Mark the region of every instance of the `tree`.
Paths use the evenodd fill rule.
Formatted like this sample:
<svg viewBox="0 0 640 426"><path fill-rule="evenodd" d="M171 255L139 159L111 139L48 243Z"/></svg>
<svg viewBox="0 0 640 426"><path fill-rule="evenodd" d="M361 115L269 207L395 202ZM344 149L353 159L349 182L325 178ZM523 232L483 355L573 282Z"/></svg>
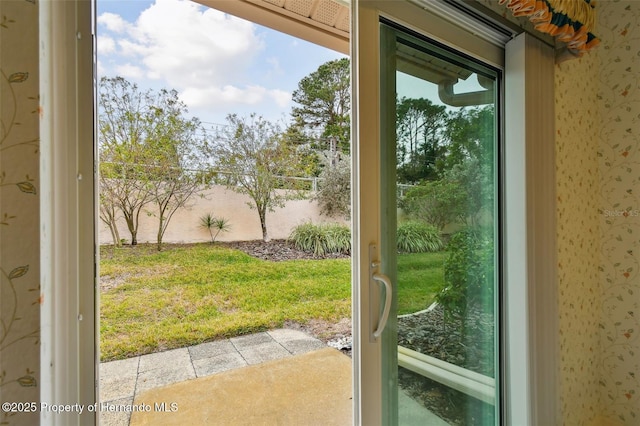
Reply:
<svg viewBox="0 0 640 426"><path fill-rule="evenodd" d="M179 209L188 206L188 202L201 188L199 177L197 171L206 168L206 154L208 146L207 141L201 136L203 132L198 119L194 118L188 119L184 117L187 112L187 108L179 99L176 91L161 90L158 94L155 105L150 107L149 121L149 138L147 142L147 147L151 155L152 162L148 167L146 186L150 195L151 203L155 205L155 214L158 219L157 242L157 249L161 251L163 237L174 213Z"/></svg>
<svg viewBox="0 0 640 426"><path fill-rule="evenodd" d="M99 218L106 224L110 231L114 247L118 247L121 246L120 234L117 226L118 212L116 205L117 199L115 195L111 191L113 188L109 183L107 178L100 175L100 196L99 209Z"/></svg>
<svg viewBox="0 0 640 426"><path fill-rule="evenodd" d="M292 176L301 165L295 147L282 142L280 127L255 114L243 118L233 114L227 116L227 125L218 132L216 143L213 150L215 164L221 172L228 174L227 187L236 192L248 195L253 200L247 204L257 210L261 226L263 239L266 243L269 240L266 217L267 211L272 211L277 207L283 207L286 200L298 198L297 191L283 189L283 176Z"/></svg>
<svg viewBox="0 0 640 426"><path fill-rule="evenodd" d="M434 226L441 232L447 224L464 221L466 211L465 206L466 192L457 182L444 180L425 182L408 190L405 196L400 202L400 207L412 218L425 222Z"/></svg>
<svg viewBox="0 0 640 426"><path fill-rule="evenodd" d="M137 86L120 77L101 79L100 92L99 151L101 163L100 167L102 192L106 195L100 199L105 205L101 208L107 221L115 221L114 206L122 212L132 237L132 245L137 244L137 232L139 215L149 203L155 204L158 221L157 244L159 251L162 247L162 238L174 213L180 208L187 206L187 202L200 188L195 170L204 166L207 142L197 135L203 133L199 122L196 118L186 119L187 108L179 99L176 91L163 89L156 93L150 90L141 93Z"/></svg>
<svg viewBox="0 0 640 426"><path fill-rule="evenodd" d="M480 224L480 219L483 213L493 213L493 208L494 194L496 187L492 174L492 169L490 165L481 163L479 159L475 158L466 158L460 163L455 165L444 173L443 180L454 183L463 191L462 210L462 216L467 225L473 228Z"/></svg>
<svg viewBox="0 0 640 426"><path fill-rule="evenodd" d="M439 166L439 173L452 169L455 165L460 164L469 159L475 159L482 164L493 164L495 125L494 106L490 106L471 108L462 108L449 114L445 131L445 137L448 142L447 154Z"/></svg>
<svg viewBox="0 0 640 426"><path fill-rule="evenodd" d="M444 136L444 132L447 125L447 114L446 107L439 105L434 105L430 100L422 98L415 99L404 97L397 101L396 112L396 118L397 124L396 128L397 146L398 181L404 183L416 183L423 180L432 180L437 178L436 167L436 162L446 151L446 144Z"/></svg>
<svg viewBox="0 0 640 426"><path fill-rule="evenodd" d="M350 132L350 62L348 58L338 59L321 64L318 69L302 79L298 84L298 89L293 92L292 98L299 106L293 108L292 116L299 126L314 134L327 143L334 143L342 152L349 153Z"/></svg>
<svg viewBox="0 0 640 426"><path fill-rule="evenodd" d="M147 133L145 117L148 111L148 106L152 101L151 92L141 92L137 86L120 77L110 78L102 77L99 89L99 147L101 191L109 196L100 198L106 203L113 203L122 213L130 233L132 246L137 244L137 233L140 213L149 201L149 197L142 183L145 178L145 164L148 154L145 150L145 142ZM111 211L113 207L105 207L106 211Z"/></svg>
<svg viewBox="0 0 640 426"><path fill-rule="evenodd" d="M339 153L323 152L322 159L323 168L319 176L320 180L319 190L314 197L319 203L321 214L331 217L343 216L347 219L350 215L350 201L351 175L350 158L348 155Z"/></svg>

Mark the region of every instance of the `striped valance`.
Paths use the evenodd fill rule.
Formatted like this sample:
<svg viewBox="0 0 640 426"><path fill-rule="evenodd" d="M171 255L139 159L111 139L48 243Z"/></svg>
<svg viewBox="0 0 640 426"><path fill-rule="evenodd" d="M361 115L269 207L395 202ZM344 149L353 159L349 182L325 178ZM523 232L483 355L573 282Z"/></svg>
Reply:
<svg viewBox="0 0 640 426"><path fill-rule="evenodd" d="M558 41L566 43L568 49L577 56L598 45L599 40L592 32L595 26L595 6L593 0L499 0L500 4L504 4L517 17L528 17L537 30L554 36Z"/></svg>

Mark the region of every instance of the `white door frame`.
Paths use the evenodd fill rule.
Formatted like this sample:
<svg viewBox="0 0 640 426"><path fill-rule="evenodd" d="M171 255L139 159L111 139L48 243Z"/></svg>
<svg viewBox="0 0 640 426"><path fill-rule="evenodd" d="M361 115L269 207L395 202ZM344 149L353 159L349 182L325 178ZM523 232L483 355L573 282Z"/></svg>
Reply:
<svg viewBox="0 0 640 426"><path fill-rule="evenodd" d="M502 182L503 209L502 214L503 301L504 307L502 395L503 421L507 424L530 425L555 424L560 417L557 401L558 380L557 367L557 300L555 234L555 178L553 88L554 52L552 48L526 34L522 34L505 43L505 58L482 57L483 61L493 65L504 64L505 93L504 104L504 176ZM479 46L490 41L478 37L470 44L455 31L444 40L433 36L445 26L453 26L444 19L425 25L423 12L410 2L398 1L354 0L352 8L352 100L353 233L354 237L353 252L354 396L354 423L368 425L385 424L386 418L383 412L382 389L381 343L369 340L380 308L379 292L369 279L369 245L381 241L380 204L380 63L378 22L382 16L474 56ZM414 0L427 8L429 2Z"/></svg>
<svg viewBox="0 0 640 426"><path fill-rule="evenodd" d="M40 375L41 401L50 404L79 404L84 407L93 406L97 401L97 387L98 339L96 303L97 268L95 255L96 245L96 182L94 166L94 128L93 61L94 43L92 31L92 2L88 0L39 2L41 139L40 148L41 216L41 283L42 305L41 316ZM96 415L85 408L80 416L73 412L56 414L45 409L40 412L41 425L56 425L93 424L96 420Z"/></svg>

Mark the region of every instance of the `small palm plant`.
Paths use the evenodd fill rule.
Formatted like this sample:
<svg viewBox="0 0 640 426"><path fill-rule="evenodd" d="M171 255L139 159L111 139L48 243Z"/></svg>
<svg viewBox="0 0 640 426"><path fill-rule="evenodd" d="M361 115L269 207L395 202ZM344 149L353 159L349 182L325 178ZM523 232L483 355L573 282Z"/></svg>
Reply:
<svg viewBox="0 0 640 426"><path fill-rule="evenodd" d="M227 218L218 218L214 216L210 213L208 213L200 218L200 223L201 227L205 228L209 231L211 238L212 245L215 241L220 232L227 232L231 229Z"/></svg>

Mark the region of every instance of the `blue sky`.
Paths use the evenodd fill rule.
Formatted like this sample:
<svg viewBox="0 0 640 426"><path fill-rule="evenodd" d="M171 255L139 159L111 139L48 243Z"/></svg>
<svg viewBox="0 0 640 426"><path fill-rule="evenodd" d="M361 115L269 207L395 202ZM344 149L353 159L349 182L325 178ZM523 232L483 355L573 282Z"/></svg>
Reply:
<svg viewBox="0 0 640 426"><path fill-rule="evenodd" d="M317 69L324 62L343 57L340 53L294 38L186 0L98 0L97 18L98 76L122 76L144 89L175 88L189 108L189 113L207 123L224 123L226 114L235 113L244 115L255 112L271 120L287 119L292 106L291 95L300 79Z"/></svg>

